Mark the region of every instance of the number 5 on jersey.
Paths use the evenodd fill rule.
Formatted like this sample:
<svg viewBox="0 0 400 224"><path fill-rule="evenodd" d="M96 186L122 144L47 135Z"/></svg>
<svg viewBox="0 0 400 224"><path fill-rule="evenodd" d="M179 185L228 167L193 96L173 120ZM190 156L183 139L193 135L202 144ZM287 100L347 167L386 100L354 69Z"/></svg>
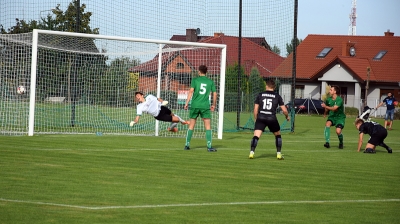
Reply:
<svg viewBox="0 0 400 224"><path fill-rule="evenodd" d="M207 92L206 91L207 84L203 83L200 84L200 89L199 93L203 95Z"/></svg>

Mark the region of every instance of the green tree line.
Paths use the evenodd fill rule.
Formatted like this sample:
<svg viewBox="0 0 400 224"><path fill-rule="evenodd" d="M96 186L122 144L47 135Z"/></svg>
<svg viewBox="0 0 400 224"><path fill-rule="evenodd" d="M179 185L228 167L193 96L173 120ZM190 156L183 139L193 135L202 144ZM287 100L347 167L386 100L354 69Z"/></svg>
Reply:
<svg viewBox="0 0 400 224"><path fill-rule="evenodd" d="M140 63L139 59L122 57L111 59L101 54L93 54L85 53L86 50L91 53L100 51L96 46L93 39L48 35L49 40L53 45L71 43L75 46L67 46L78 51L62 51L49 48L38 48L38 59L45 58L47 60L38 60L37 69L37 97L42 100L54 96L65 96L68 102L75 101L82 103L93 103L111 105L123 103L128 104L132 103L132 93L134 90L127 90L128 82L129 81L128 68L138 65ZM52 12L44 16L38 21L34 20L27 21L16 18L14 25L6 29L1 23L0 26L0 34L20 34L32 32L34 29L38 29L71 32L77 32L91 34L99 34L99 28L92 28L90 24L90 18L93 12L86 12L86 4L79 5L77 0L70 2L66 9L62 10L59 4L52 10L44 10ZM27 47L19 44L9 42L8 50L2 52L1 67L13 68L8 70L16 69L15 65L24 61L24 55L15 53ZM24 73L29 74L29 68L25 68L27 66L17 66L19 69L24 68ZM13 76L3 73L1 75L13 77ZM85 49L81 52L77 53L80 49ZM15 82L20 82L20 80L15 80ZM97 91L100 89L106 91ZM77 21L79 17L79 24Z"/></svg>

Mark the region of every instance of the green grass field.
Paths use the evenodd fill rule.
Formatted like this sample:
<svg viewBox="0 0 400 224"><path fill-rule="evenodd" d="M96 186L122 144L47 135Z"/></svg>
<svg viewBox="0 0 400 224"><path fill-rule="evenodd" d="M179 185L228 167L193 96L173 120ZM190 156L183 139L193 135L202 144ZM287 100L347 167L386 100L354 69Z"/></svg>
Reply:
<svg viewBox="0 0 400 224"><path fill-rule="evenodd" d="M0 136L0 223L285 223L399 223L400 193L400 122L396 121L385 142L394 150L390 155L381 147L376 154L356 153L358 133L353 124L354 118L349 118L343 132L345 145L343 150L338 149L338 141L331 127L331 149L323 148L324 141L323 132L325 120L322 116L296 116L296 133L282 135L284 160L276 160L274 137L270 134L262 135L253 160L248 160L249 146L252 136L251 132L224 133L223 140L213 140L213 146L219 150L215 153L206 152L205 139L192 139L191 150L183 151L184 138L78 135L43 135L30 137L24 136ZM364 138L364 146L368 139Z"/></svg>

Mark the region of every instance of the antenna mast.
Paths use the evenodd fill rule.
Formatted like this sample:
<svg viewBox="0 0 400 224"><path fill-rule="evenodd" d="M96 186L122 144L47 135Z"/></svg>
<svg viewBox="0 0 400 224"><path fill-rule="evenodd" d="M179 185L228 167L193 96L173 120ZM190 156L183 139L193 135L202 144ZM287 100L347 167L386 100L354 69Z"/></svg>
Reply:
<svg viewBox="0 0 400 224"><path fill-rule="evenodd" d="M349 13L350 23L349 28L348 35L356 35L356 16L357 18L356 9L356 0L352 0L352 7L350 15Z"/></svg>

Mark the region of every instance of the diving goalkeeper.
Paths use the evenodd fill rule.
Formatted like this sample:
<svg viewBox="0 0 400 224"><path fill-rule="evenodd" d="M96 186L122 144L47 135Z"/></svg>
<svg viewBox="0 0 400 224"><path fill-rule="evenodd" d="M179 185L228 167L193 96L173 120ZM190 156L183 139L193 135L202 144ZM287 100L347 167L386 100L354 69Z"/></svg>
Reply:
<svg viewBox="0 0 400 224"><path fill-rule="evenodd" d="M145 112L153 116L155 119L166 122L171 122L171 126L168 128L171 132L175 128L178 122L181 122L181 124L185 125L189 123L181 118L177 115L173 114L170 109L166 107L166 101L164 101L160 98L155 97L155 96L150 94L145 97L142 92L135 92L135 99L140 102L137 106L137 115L133 122L131 120L130 127L138 123L141 115Z"/></svg>

